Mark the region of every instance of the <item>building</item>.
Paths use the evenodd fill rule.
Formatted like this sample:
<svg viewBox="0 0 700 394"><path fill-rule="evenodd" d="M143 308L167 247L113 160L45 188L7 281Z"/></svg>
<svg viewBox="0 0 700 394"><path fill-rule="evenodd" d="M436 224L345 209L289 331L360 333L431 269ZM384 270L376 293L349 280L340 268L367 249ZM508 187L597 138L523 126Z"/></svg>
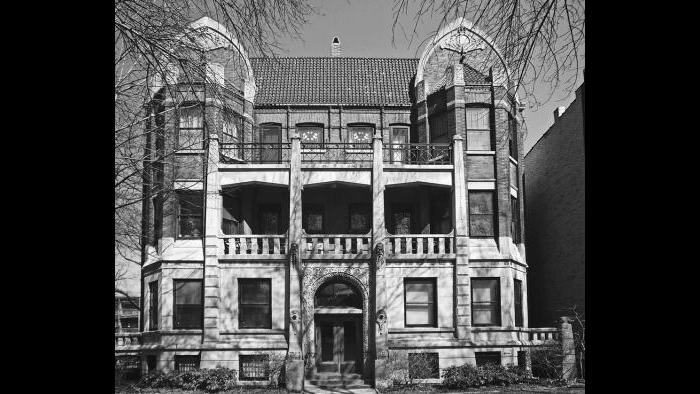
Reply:
<svg viewBox="0 0 700 394"><path fill-rule="evenodd" d="M564 110L558 107L554 113L554 123L542 136L525 156L525 173L526 219L528 224L526 228L528 261L531 265L529 298L531 323L543 325L549 324L564 314L571 314L570 308L576 307L576 312L585 314L585 112L585 82L576 91L576 99Z"/></svg>
<svg viewBox="0 0 700 394"><path fill-rule="evenodd" d="M205 41L208 81L182 92L183 100L162 89L154 89L147 146L150 157L144 177L162 192L144 204L144 233L151 239L142 273L143 318L139 342L144 370L228 367L238 370L241 382L259 383L274 378L275 366L283 365L287 388L299 391L306 380L315 383L335 374L383 387L402 359L408 362L407 374L436 382L444 368L465 363L523 364L527 350L554 338L555 328L528 329L527 270L524 249L520 175L523 161L521 117L507 69L485 34L461 17L441 30L419 59L341 57L340 38L331 40L332 57L253 59L222 26L206 17L193 23L194 28L209 29L215 37ZM225 99L207 97L208 88L225 92ZM173 67L173 80L183 77Z"/></svg>
<svg viewBox="0 0 700 394"><path fill-rule="evenodd" d="M131 300L124 296L115 296L115 333L139 332L139 321L140 313L139 309L140 301L139 297L131 297Z"/></svg>

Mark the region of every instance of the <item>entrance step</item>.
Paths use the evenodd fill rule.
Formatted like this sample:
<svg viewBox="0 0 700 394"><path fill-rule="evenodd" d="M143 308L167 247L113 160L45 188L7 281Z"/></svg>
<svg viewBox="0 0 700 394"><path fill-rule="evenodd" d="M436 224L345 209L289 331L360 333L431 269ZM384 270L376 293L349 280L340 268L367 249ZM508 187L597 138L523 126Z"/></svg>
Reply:
<svg viewBox="0 0 700 394"><path fill-rule="evenodd" d="M337 386L317 385L306 379L304 386L304 393L312 393L316 394L325 393L339 393L346 394L350 393L361 394L377 394L376 390L369 385L363 383L361 384L355 384L343 386Z"/></svg>
<svg viewBox="0 0 700 394"><path fill-rule="evenodd" d="M365 383L360 374L352 373L348 374L330 373L315 373L307 382L322 388L346 388L350 389L361 388L372 388Z"/></svg>

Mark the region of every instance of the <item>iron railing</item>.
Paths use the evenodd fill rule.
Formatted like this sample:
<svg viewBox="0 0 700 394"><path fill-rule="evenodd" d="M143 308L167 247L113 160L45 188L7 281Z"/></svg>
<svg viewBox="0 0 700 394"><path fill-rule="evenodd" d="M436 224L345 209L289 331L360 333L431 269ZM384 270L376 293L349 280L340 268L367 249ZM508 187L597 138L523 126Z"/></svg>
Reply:
<svg viewBox="0 0 700 394"><path fill-rule="evenodd" d="M255 142L253 143L224 143L220 144L220 161L225 164L248 163L288 163L290 159L291 143L263 143Z"/></svg>
<svg viewBox="0 0 700 394"><path fill-rule="evenodd" d="M398 164L435 165L439 165L452 164L452 144L446 143L434 143L430 144L422 143L411 143L407 144L384 144L383 155L383 160L385 163Z"/></svg>
<svg viewBox="0 0 700 394"><path fill-rule="evenodd" d="M301 143L302 162L308 163L310 162L323 163L371 163L373 159L373 149L371 143L326 143L322 144L314 143L307 144Z"/></svg>

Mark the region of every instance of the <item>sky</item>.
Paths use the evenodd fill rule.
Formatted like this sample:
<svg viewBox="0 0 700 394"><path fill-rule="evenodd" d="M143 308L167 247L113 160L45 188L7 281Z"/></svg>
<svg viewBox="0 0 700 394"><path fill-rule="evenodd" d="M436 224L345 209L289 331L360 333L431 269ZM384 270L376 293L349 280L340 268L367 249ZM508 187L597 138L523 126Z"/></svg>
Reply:
<svg viewBox="0 0 700 394"><path fill-rule="evenodd" d="M412 31L414 25L411 12L407 15L402 15L400 20L406 33L398 26L395 32L395 42L392 46L392 24L394 20L393 8L394 0L310 0L317 13L308 17L308 21L300 31L301 39L279 38L285 51L281 56L330 56L330 44L334 36L338 36L341 44L344 56L357 57L399 57L419 58L422 51L421 42L432 37L438 28L441 16L432 18L424 17L416 33L418 38L411 42L407 38ZM538 108L527 108L523 113L527 126L527 133L524 146L525 153L553 123L553 112L557 107L568 106L575 97L575 93L559 88L548 102ZM547 89L543 86L536 90L543 92ZM576 87L583 81L582 74Z"/></svg>

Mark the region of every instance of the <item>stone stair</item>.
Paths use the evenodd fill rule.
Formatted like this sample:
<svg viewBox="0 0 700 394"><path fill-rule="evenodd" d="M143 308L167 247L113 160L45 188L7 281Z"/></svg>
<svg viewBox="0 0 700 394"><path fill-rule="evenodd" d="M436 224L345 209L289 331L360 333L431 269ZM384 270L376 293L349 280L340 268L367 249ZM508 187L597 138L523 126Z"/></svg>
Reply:
<svg viewBox="0 0 700 394"><path fill-rule="evenodd" d="M360 374L351 373L349 374L329 373L315 373L311 378L306 380L307 384L309 383L313 386L323 389L350 389L354 390L359 389L372 389L371 386L365 383Z"/></svg>

